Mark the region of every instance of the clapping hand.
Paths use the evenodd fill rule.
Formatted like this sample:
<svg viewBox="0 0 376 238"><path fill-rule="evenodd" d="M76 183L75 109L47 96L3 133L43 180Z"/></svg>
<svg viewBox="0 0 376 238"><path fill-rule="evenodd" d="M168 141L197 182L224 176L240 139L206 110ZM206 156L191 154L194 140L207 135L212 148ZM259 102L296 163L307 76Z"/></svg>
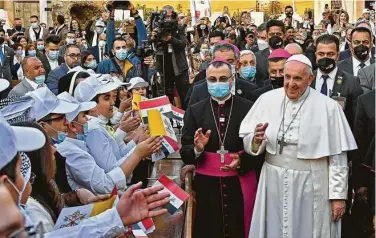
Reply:
<svg viewBox="0 0 376 238"><path fill-rule="evenodd" d="M238 154L235 153L230 155L231 156L233 160L232 161L229 165L225 165L220 168L221 171L224 172L229 172L230 170L234 170L238 168L240 165L240 158Z"/></svg>
<svg viewBox="0 0 376 238"><path fill-rule="evenodd" d="M142 158L145 158L149 156L154 153L159 152L162 147L162 138L158 136L152 136L150 137L144 141L138 144L137 145L134 151L135 154L136 152L136 155Z"/></svg>
<svg viewBox="0 0 376 238"><path fill-rule="evenodd" d="M132 111L130 111L126 113L125 114L121 120L119 124L119 128L127 133L128 133L136 129L140 125L141 121L142 120L138 117L132 117L131 115Z"/></svg>
<svg viewBox="0 0 376 238"><path fill-rule="evenodd" d="M202 132L202 128L200 128L195 132L194 139L194 144L197 151L199 152L203 151L205 146L207 145L211 132L211 130L208 130L204 135Z"/></svg>
<svg viewBox="0 0 376 238"><path fill-rule="evenodd" d="M256 125L254 137L253 139L256 144L261 144L262 141L266 139L265 134L265 130L267 129L268 125L268 123L263 124L261 123L260 123Z"/></svg>
<svg viewBox="0 0 376 238"><path fill-rule="evenodd" d="M122 113L130 108L132 104L132 98L125 98L120 102L119 111L119 112L123 112Z"/></svg>
<svg viewBox="0 0 376 238"><path fill-rule="evenodd" d="M157 192L163 189L163 186L150 187L146 189L139 190L142 186L142 182L140 182L134 185L133 185L126 190L122 195L116 207L124 225L131 225L136 223L147 218L163 215L163 214L167 213L167 209L162 209L154 210L157 208L161 207L169 202L169 192L157 193Z"/></svg>

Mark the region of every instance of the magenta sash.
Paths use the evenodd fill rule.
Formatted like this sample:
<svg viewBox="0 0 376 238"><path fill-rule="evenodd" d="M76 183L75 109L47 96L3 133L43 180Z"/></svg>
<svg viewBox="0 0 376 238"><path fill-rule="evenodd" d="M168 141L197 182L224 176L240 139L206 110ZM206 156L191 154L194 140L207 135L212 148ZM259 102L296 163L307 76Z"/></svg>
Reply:
<svg viewBox="0 0 376 238"><path fill-rule="evenodd" d="M228 172L223 172L219 169L226 164L230 164L232 161L230 154L225 154L225 162L223 165L220 160L220 155L216 153L204 152L206 157L197 162L196 172L203 175L218 177L224 177L239 176L239 180L241 186L243 197L244 216L244 220L245 238L248 238L249 231L252 218L252 215L256 196L257 188L257 181L255 171L252 170L246 174L240 176L238 174L236 170L232 170Z"/></svg>

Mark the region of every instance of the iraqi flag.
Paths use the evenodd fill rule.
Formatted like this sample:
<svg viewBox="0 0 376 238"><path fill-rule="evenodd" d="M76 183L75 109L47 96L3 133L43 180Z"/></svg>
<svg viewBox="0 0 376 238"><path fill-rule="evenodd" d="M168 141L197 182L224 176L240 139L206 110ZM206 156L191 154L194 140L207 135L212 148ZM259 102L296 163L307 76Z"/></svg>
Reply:
<svg viewBox="0 0 376 238"><path fill-rule="evenodd" d="M165 188L157 193L167 192L171 194L169 198L170 202L165 205L164 206L172 216L183 204L189 197L189 194L186 192L175 183L171 180L165 175L164 174L152 185L155 186L159 186L161 185Z"/></svg>
<svg viewBox="0 0 376 238"><path fill-rule="evenodd" d="M168 136L164 136L162 140L162 148L159 153L153 153L152 156L152 162L166 158L169 155L179 150L179 146L177 142Z"/></svg>
<svg viewBox="0 0 376 238"><path fill-rule="evenodd" d="M171 106L173 115L173 119L178 120L176 121L182 122L183 120L183 116L184 118L185 111L181 109L174 106Z"/></svg>
<svg viewBox="0 0 376 238"><path fill-rule="evenodd" d="M147 124L147 111L151 109L156 109L166 116L170 118L174 116L173 115L171 105L168 97L166 96L163 96L159 97L139 102L139 107L144 124Z"/></svg>

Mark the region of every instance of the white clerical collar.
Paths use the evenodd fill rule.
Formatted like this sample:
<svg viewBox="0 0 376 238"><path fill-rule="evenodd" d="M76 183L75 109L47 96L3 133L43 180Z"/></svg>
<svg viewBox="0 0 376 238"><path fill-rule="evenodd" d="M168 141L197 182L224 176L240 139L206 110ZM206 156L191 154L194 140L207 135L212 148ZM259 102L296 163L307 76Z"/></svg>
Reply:
<svg viewBox="0 0 376 238"><path fill-rule="evenodd" d="M225 104L226 101L231 98L232 94L231 93L223 99L221 99L221 100L212 96L211 98L215 101L220 105Z"/></svg>
<svg viewBox="0 0 376 238"><path fill-rule="evenodd" d="M359 60L352 56L353 64L355 67L359 67L362 62L359 61ZM370 65L370 61L371 57L369 57L368 60L367 60L364 62L365 66L369 66Z"/></svg>
<svg viewBox="0 0 376 238"><path fill-rule="evenodd" d="M335 80L335 79L338 69L337 65L328 75L330 79ZM319 69L317 73L317 79L320 79L322 76L323 75L320 69Z"/></svg>

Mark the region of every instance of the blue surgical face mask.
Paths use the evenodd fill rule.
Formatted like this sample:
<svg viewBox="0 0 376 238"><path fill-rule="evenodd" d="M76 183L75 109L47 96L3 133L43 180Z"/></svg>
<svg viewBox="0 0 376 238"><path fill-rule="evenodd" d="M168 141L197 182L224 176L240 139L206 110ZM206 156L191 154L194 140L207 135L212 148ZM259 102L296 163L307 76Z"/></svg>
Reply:
<svg viewBox="0 0 376 238"><path fill-rule="evenodd" d="M57 60L59 55L59 52L57 51L49 51L48 55L51 60Z"/></svg>
<svg viewBox="0 0 376 238"><path fill-rule="evenodd" d="M91 69L95 69L97 67L97 63L95 59L94 59L87 64L85 64L86 67Z"/></svg>
<svg viewBox="0 0 376 238"><path fill-rule="evenodd" d="M74 121L72 122L82 126L83 128L83 134L81 134L77 133L76 135L76 139L78 140L85 141L87 137L88 133L88 124L87 122L84 124L83 125L80 123Z"/></svg>
<svg viewBox="0 0 376 238"><path fill-rule="evenodd" d="M216 98L220 99L225 97L230 94L230 86L229 82L209 82L208 80L207 86L208 84L208 88L209 94Z"/></svg>
<svg viewBox="0 0 376 238"><path fill-rule="evenodd" d="M23 55L23 50L17 50L16 53L16 55L20 56Z"/></svg>
<svg viewBox="0 0 376 238"><path fill-rule="evenodd" d="M41 51L45 49L45 46L43 45L37 45L37 49Z"/></svg>
<svg viewBox="0 0 376 238"><path fill-rule="evenodd" d="M32 23L30 24L33 29L35 29L39 27L38 23Z"/></svg>
<svg viewBox="0 0 376 238"><path fill-rule="evenodd" d="M35 79L35 84L36 82L39 86L40 85L44 84L45 80L45 75L38 75L40 76L36 76Z"/></svg>
<svg viewBox="0 0 376 238"><path fill-rule="evenodd" d="M128 54L127 50L125 49L118 49L120 50L116 50L116 57L121 61L125 60L127 58Z"/></svg>
<svg viewBox="0 0 376 238"><path fill-rule="evenodd" d="M29 56L36 56L36 51L34 50L29 50L28 52Z"/></svg>
<svg viewBox="0 0 376 238"><path fill-rule="evenodd" d="M240 74L242 78L250 80L251 79L253 79L256 73L256 67L254 66L245 66L240 68Z"/></svg>
<svg viewBox="0 0 376 238"><path fill-rule="evenodd" d="M57 137L56 138L52 138L52 140L55 142L53 143L59 144L63 142L67 136L67 133L66 132L62 132L55 129L48 124L46 122L45 125L46 125L51 128L51 129L57 133Z"/></svg>

